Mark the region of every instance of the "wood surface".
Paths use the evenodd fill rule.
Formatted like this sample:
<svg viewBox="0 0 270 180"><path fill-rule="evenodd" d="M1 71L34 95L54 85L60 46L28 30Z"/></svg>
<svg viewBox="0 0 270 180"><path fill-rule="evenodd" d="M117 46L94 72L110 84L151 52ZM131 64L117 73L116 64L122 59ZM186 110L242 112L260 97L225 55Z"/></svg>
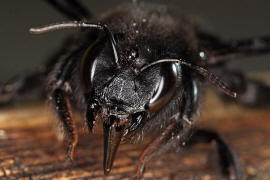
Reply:
<svg viewBox="0 0 270 180"><path fill-rule="evenodd" d="M38 103L36 104L24 104L0 109L0 179L55 179L60 180L71 179L131 179L135 173L138 157L147 143L147 140L141 144L125 144L121 145L115 161L113 170L109 176L103 176L103 142L102 135L97 129L95 134L88 134L84 127L80 131L79 143L76 150L74 164L66 163L65 159L66 145L58 140L55 131L55 117L46 104ZM228 104L221 102L214 93L208 92L202 105L201 114L197 126L217 130L227 142L237 153L245 179L251 180L264 179L270 179L270 113L269 109L257 110L240 107L234 104ZM194 179L211 180L222 179L218 165L217 153L214 144L206 145L199 145L187 150L175 153L168 153L161 156L148 163L146 171L143 179ZM82 119L76 115L76 119Z"/></svg>

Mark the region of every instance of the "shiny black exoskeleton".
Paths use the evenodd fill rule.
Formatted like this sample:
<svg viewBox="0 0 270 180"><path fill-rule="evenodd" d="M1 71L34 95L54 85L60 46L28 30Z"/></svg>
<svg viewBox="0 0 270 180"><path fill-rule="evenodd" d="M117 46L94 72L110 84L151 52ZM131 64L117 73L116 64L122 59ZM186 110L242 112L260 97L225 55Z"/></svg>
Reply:
<svg viewBox="0 0 270 180"><path fill-rule="evenodd" d="M171 148L177 149L191 146L198 143L216 141L223 173L241 180L241 172L234 153L216 132L208 130L197 129L193 127L199 109L201 89L205 83L210 82L226 94L233 97L235 102L249 106L270 105L270 88L257 81L246 79L241 73L228 71L224 65L230 59L243 56L256 55L270 52L270 37L264 37L246 40L223 42L216 37L200 30L199 26L193 22L193 17L179 14L162 6L145 4L125 4L106 13L93 21L89 12L77 1L47 0L71 19L76 21L56 24L43 27L29 29L34 34L69 28L80 28L79 32L67 39L62 49L51 58L44 68L0 85L0 103L5 105L29 94L47 94L55 106L59 121L63 127L69 143L67 155L69 159L73 159L73 152L78 140L76 128L71 115L71 104L85 114L85 119L90 132L93 128L96 121L102 121L104 130L104 171L106 175L110 172L117 149L121 141L136 141L149 134L156 138L148 145L140 156L136 177L142 177L146 162L154 156ZM218 77L222 78L225 83Z"/></svg>

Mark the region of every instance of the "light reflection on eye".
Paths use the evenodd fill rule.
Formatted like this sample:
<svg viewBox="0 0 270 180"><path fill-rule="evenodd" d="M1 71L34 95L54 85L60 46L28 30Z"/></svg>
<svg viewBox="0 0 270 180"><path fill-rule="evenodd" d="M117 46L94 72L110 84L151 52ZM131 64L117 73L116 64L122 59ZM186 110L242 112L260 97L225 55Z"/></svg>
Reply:
<svg viewBox="0 0 270 180"><path fill-rule="evenodd" d="M157 91L154 94L152 98L151 98L147 107L150 111L155 112L159 110L170 101L170 100L174 94L177 86L177 79L179 75L178 73L180 70L178 65L174 63L173 64L169 63L161 66L161 77Z"/></svg>

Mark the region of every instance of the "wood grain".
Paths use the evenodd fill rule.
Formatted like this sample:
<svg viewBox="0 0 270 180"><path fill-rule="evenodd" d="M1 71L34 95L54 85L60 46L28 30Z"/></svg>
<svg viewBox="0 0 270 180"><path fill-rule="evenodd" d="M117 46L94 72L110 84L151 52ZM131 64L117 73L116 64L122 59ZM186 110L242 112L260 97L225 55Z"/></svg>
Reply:
<svg viewBox="0 0 270 180"><path fill-rule="evenodd" d="M55 124L53 123L55 118L46 104L24 104L13 107L5 108L0 110L0 179L57 179L61 180L70 179L131 179L134 175L138 157L147 143L147 140L141 144L125 144L121 145L112 171L110 175L105 177L103 174L103 141L101 133L98 130L96 134L89 134L82 128L80 132L79 144L76 150L74 163L70 164L65 161L66 145L58 141L54 130ZM237 153L244 175L244 179L270 179L270 112L266 109L262 110L246 109L233 104L226 104L221 102L212 92L208 93L202 106L201 115L198 121L198 126L213 129L218 131ZM222 179L217 162L217 156L214 145L200 145L191 149L176 153L169 153L148 163L144 179L198 179L207 180ZM76 119L81 119L77 115Z"/></svg>

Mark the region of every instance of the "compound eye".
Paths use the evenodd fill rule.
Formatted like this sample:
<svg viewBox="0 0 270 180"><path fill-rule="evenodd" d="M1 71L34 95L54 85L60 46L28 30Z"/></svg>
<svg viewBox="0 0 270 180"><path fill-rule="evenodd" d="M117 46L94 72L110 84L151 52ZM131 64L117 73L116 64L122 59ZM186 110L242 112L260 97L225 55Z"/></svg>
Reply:
<svg viewBox="0 0 270 180"><path fill-rule="evenodd" d="M93 75L95 71L96 67L96 62L97 64L96 58L101 52L105 45L105 39L97 39L96 41L91 44L90 45L85 51L81 61L80 70L81 78L86 92L90 92L92 83L93 81Z"/></svg>
<svg viewBox="0 0 270 180"><path fill-rule="evenodd" d="M161 65L161 78L158 86L152 98L151 98L147 107L150 111L155 112L159 110L170 101L175 92L177 85L177 81L179 69L179 65L175 63L165 63Z"/></svg>

